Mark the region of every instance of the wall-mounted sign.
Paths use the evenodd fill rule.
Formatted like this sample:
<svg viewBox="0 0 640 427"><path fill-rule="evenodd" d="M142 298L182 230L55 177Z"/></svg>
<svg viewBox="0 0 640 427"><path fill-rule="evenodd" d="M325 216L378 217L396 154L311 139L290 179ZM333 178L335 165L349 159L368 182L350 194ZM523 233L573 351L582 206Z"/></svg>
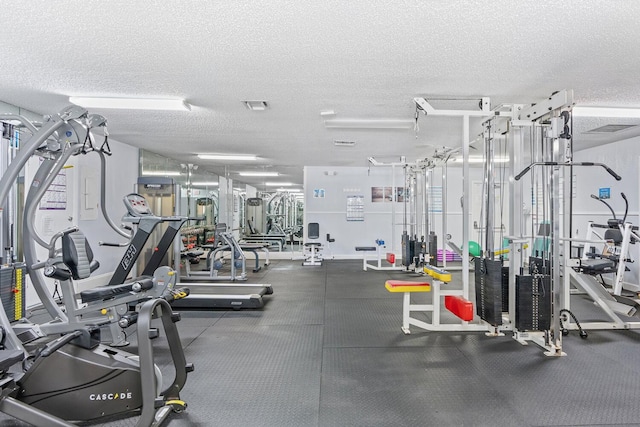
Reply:
<svg viewBox="0 0 640 427"><path fill-rule="evenodd" d="M360 195L353 196L347 196L347 221L364 221L364 196Z"/></svg>
<svg viewBox="0 0 640 427"><path fill-rule="evenodd" d="M610 197L610 188L599 188L599 198L604 199L609 199Z"/></svg>

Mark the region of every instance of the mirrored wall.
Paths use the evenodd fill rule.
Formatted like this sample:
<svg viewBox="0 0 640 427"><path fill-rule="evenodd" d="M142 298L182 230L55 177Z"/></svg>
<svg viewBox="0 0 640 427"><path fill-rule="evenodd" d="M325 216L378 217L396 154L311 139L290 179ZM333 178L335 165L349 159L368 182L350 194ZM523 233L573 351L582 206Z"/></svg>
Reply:
<svg viewBox="0 0 640 427"><path fill-rule="evenodd" d="M203 166L188 164L146 150L140 149L139 179L138 188L147 190L146 196L153 210L164 215L178 215L204 218L196 225L214 228L216 224L224 222L241 236L248 236L256 234L278 234L292 238L300 238L302 234L303 210L303 193L295 193L279 188L270 192L256 191L256 189L234 179L239 175L226 173L222 176L206 170ZM248 199L252 201L253 207L247 204ZM172 211L165 210L166 204ZM247 195L249 189L253 190Z"/></svg>
<svg viewBox="0 0 640 427"><path fill-rule="evenodd" d="M197 165L183 163L146 150L140 149L140 177L144 178L145 182L152 183L155 178L159 184L171 182L177 185L179 194L175 194L175 214L196 217L204 217L203 224L210 225L216 225L218 214L218 194L219 176L203 169Z"/></svg>

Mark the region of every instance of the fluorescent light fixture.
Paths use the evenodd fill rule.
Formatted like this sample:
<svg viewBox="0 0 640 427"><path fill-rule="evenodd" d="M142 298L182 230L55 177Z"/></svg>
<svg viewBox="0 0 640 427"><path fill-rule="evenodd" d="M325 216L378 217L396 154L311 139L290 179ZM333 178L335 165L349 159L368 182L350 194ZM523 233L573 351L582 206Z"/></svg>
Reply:
<svg viewBox="0 0 640 427"><path fill-rule="evenodd" d="M151 176L179 176L182 174L178 171L146 171L142 170L142 175Z"/></svg>
<svg viewBox="0 0 640 427"><path fill-rule="evenodd" d="M253 101L249 100L247 101L242 101L246 108L253 111L263 111L267 109L268 105L267 101L261 100L257 100Z"/></svg>
<svg viewBox="0 0 640 427"><path fill-rule="evenodd" d="M192 182L191 185L196 186L218 186L219 184L220 183L216 181L213 181L209 182Z"/></svg>
<svg viewBox="0 0 640 427"><path fill-rule="evenodd" d="M284 192L299 193L303 190L299 189L283 188L279 188L275 190L277 191Z"/></svg>
<svg viewBox="0 0 640 427"><path fill-rule="evenodd" d="M268 186L292 186L295 184L291 183L273 182L266 182L265 185Z"/></svg>
<svg viewBox="0 0 640 427"><path fill-rule="evenodd" d="M332 119L330 120L325 120L324 124L326 128L342 128L365 129L408 129L413 128L415 124L414 120L404 119Z"/></svg>
<svg viewBox="0 0 640 427"><path fill-rule="evenodd" d="M279 176L279 172L240 172L238 173L240 176L251 177L274 177Z"/></svg>
<svg viewBox="0 0 640 427"><path fill-rule="evenodd" d="M621 108L599 107L575 106L572 111L574 116L579 117L596 117L619 118L640 118L640 108Z"/></svg>
<svg viewBox="0 0 640 427"><path fill-rule="evenodd" d="M223 154L199 154L197 155L200 159L207 160L223 160L228 161L226 160L249 161L253 161L257 160L257 155L251 155L233 154L229 155Z"/></svg>
<svg viewBox="0 0 640 427"><path fill-rule="evenodd" d="M189 110L192 108L182 99L139 98L94 97L84 97L70 96L69 101L74 104L89 108L122 109L157 110Z"/></svg>
<svg viewBox="0 0 640 427"><path fill-rule="evenodd" d="M335 116L336 114L334 110L324 110L320 112L320 115L323 117Z"/></svg>

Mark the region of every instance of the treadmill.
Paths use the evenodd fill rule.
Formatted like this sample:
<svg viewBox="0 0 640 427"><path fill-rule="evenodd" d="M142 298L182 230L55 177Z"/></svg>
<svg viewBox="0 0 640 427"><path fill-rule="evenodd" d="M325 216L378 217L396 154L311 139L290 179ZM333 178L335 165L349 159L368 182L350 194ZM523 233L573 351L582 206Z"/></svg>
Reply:
<svg viewBox="0 0 640 427"><path fill-rule="evenodd" d="M190 292L188 296L172 302L172 306L178 308L205 309L256 309L264 306L263 296L274 294L271 284L221 283L198 282L187 284ZM169 225L154 250L153 254L144 269L141 275L152 275L155 270L161 266L165 253L170 249L181 226L189 220L196 220L201 218L193 218L176 216L168 217L159 217L154 215L144 197L136 193L130 193L123 199L127 212L123 220L134 223L158 223L165 222ZM139 227L131 243L132 250L127 249L126 253L133 253L137 255L141 253L141 243L146 242L151 232L147 227ZM130 261L127 266L129 272L134 263ZM139 239L135 239L138 233L142 234ZM120 270L120 276L124 273Z"/></svg>

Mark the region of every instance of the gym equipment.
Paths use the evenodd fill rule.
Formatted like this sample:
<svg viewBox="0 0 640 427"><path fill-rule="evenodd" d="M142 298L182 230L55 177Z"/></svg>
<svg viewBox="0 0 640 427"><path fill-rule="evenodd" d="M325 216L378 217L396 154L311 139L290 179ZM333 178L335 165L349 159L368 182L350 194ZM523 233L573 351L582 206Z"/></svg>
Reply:
<svg viewBox="0 0 640 427"><path fill-rule="evenodd" d="M172 313L168 302L163 299L153 299L142 304L138 313L138 327L137 332L139 352L137 356L99 344L99 329L89 327L68 333L38 349L31 355L18 349L14 350L6 349L0 350L0 382L2 389L0 400L0 411L36 426L72 426L71 422L94 422L106 417L139 416L136 426L158 426L173 412L182 412L186 407L179 394L186 382L187 375L194 367L186 362L175 322L179 321L179 315ZM154 352L151 340L159 337L159 329L151 326L151 318L160 318L169 344L172 366L175 371L174 379L166 389L162 390L162 375L154 363ZM25 367L23 373L9 373L9 367L19 363ZM3 333L12 334L11 325L5 325L3 320Z"/></svg>
<svg viewBox="0 0 640 427"><path fill-rule="evenodd" d="M517 292L516 298L510 300L511 307L518 318L514 322L516 339L535 342L547 349L546 356L563 356L562 343L563 330L576 327L561 310L569 310L571 284L588 294L613 320L609 327L632 327L631 323L622 322L615 312L624 307L592 277L579 274L570 267L570 243L578 241L572 235L572 175L570 167L601 167L617 181L622 178L605 164L592 162L574 162L571 135L571 115L569 111L558 111L568 108L572 101L572 93L564 91L554 94L540 105L532 106L521 110L520 116L529 115L546 119L544 124L534 126L531 130L531 163L519 172L513 170L514 184L519 182L530 171L538 170L542 173L532 172L531 179L535 204L532 208L531 234L535 237L536 232L542 237L536 237L533 246L535 258L530 256L528 274L523 262L524 256L522 250L525 240L519 235L513 237L511 254L518 254L509 258L511 264L510 279L510 292ZM589 326L601 328L608 322L593 322ZM522 200L516 200L514 204L522 204ZM543 112L544 107L553 113ZM517 190L511 194L523 194Z"/></svg>
<svg viewBox="0 0 640 427"><path fill-rule="evenodd" d="M172 245L180 229L187 221L200 219L193 217L169 216L156 216L150 209L145 197L136 193L131 193L122 198L127 211L122 220L137 226L135 233L131 239L117 268L110 279L109 284L119 284L128 277L136 262L144 251L145 246L156 229L161 224L167 224L166 230L162 234L158 243L150 249L151 254L146 263L141 266L142 270L141 276L147 276L151 274L164 263L166 254ZM116 244L102 242L103 246L120 246Z"/></svg>
<svg viewBox="0 0 640 427"><path fill-rule="evenodd" d="M632 317L640 317L640 301L637 297L637 293L640 288L637 284L625 282L623 279L627 263L632 262L630 258L630 246L639 240L638 228L626 221L628 204L625 194L620 193L625 203L625 213L623 219L618 219L610 205L595 195L590 196L602 202L611 210L613 218L608 220L606 224L597 224L589 221L585 240L577 240L578 246L582 251L582 258L570 260L568 270L571 283L581 290L587 293L609 318L611 322L594 322L572 323L573 317L565 317L564 329L602 329L617 328L633 329L640 328L640 322L628 320ZM594 240L594 236L599 236L597 230L605 229L604 239ZM600 243L604 247L602 253L596 253L594 245ZM605 281L604 275L612 276L611 281ZM570 306L566 304L564 308L569 310ZM629 292L635 293L630 296Z"/></svg>
<svg viewBox="0 0 640 427"><path fill-rule="evenodd" d="M394 253L388 252L384 254L384 260L390 264L389 266L382 266L383 257L382 250L386 248L384 239L375 239L376 246L368 247L359 246L355 248L356 252L363 252L363 270L366 271L369 269L374 270L402 270L405 268L401 266L396 266L396 257ZM367 252L372 252L376 251L376 264L368 263Z"/></svg>
<svg viewBox="0 0 640 427"><path fill-rule="evenodd" d="M628 212L628 201L625 194L620 193L625 203L625 212L622 219L618 219L612 207L600 197L593 195L591 197L605 204L612 213L613 218L608 220L606 224L597 224L592 221L588 222L586 235L582 247L582 256L576 271L587 274L598 276L604 281L602 275L611 273L615 274L610 284L614 295L621 296L623 289L640 294L640 284L624 282L624 274L628 269L627 264L634 261L630 257L630 246L640 241L639 228L626 221ZM604 243L602 251L597 253L594 245L598 243ZM601 238L596 230L605 230ZM600 242L592 241L595 237L600 237Z"/></svg>
<svg viewBox="0 0 640 427"><path fill-rule="evenodd" d="M100 156L102 169L102 182L104 190L104 157L111 154L107 139L108 133L105 128L105 140L100 147L95 147L89 131L93 128L106 126L106 118L96 115L87 115L86 110L71 107L49 120L56 123L48 123L39 128L24 119L35 130L34 134L20 150L2 177L0 192L6 196L13 183L7 180L23 167L31 155L36 154L43 158L26 193L22 222L23 226L22 236L26 269L43 306L53 320L40 324L34 324L25 320L15 324L14 329L21 340L28 341L45 336L71 332L88 325L99 325L110 329L110 345L127 345L124 333L118 323L119 318L129 311L129 305L141 299L160 296L176 282L158 277L157 280L150 276L149 280L152 286L135 295L122 294L112 300L94 301L89 306L77 301L74 288L67 280L71 276L65 275L58 277L56 269L60 260L56 242L66 234L76 232L75 227L57 234L48 242L38 235L34 225L35 213L47 190L56 178L65 164L72 156L96 153ZM43 273L59 281L65 308L60 307L46 285ZM36 243L48 250L48 258L44 261L39 261L36 252ZM111 226L117 229L109 220L108 216L104 216ZM38 146L33 141L44 143ZM105 213L103 192L103 214ZM59 140L64 137L64 144ZM166 271L160 274L166 276Z"/></svg>
<svg viewBox="0 0 640 427"><path fill-rule="evenodd" d="M65 333L61 337L42 345L33 341L36 351L31 355L23 345L23 340L16 333L6 312L7 304L13 319L23 304L21 292L13 293L14 301L3 304L0 314L0 411L36 426L73 426L68 420L86 422L109 416L140 415L136 425L141 427L156 426L162 423L172 411L182 411L186 406L179 395L193 366L186 363L175 322L179 321L179 315L172 312L168 302L174 295L167 294L166 299L156 298L137 302L138 336L139 352L137 356L100 344L100 328L87 322L101 323L92 318L69 319L48 294L37 271L42 269L63 282L89 275L97 266L85 239L73 228L54 236L51 243L44 242L35 234L24 236L26 266L45 307L51 313L61 315L49 329L50 333ZM47 117L39 128L22 116L0 114L0 119L18 119L34 134L23 145L0 179L0 204L4 204L13 182L24 165L34 152L43 153L45 158L36 175L38 190L33 185L26 198L25 219L29 219L31 206L38 200L70 156L95 151L89 131L93 126L102 126L107 122L102 116L90 115L82 108L73 106L65 109L57 115ZM160 318L168 341L175 377L168 388L161 390L162 380L155 364L151 340L159 336L160 329L150 327L152 318ZM80 297L89 303L102 299L123 301L120 296L149 289L150 283L138 282L82 292ZM40 263L28 261L34 254L34 240L49 249L49 260ZM12 280L19 289L23 268L12 264ZM60 257L54 246L58 238L66 239ZM104 154L108 148L106 140L98 150ZM33 325L34 331L42 325Z"/></svg>
<svg viewBox="0 0 640 427"><path fill-rule="evenodd" d="M157 244L154 248L154 252L148 263L144 266L143 275L159 267L166 252L170 249L179 230L181 225L193 218L176 216L168 217L158 217L154 215L144 197L139 194L131 193L123 198L127 211L126 220L138 224L138 229L130 245L134 248L126 251L123 261L126 257L126 266L122 266L122 271L130 271L136 258L136 254L140 253L141 248L149 237L153 225L166 220L169 225ZM190 280L189 285L189 294L182 298L172 300L172 306L182 308L200 308L204 309L219 308L231 308L235 309L248 308L260 308L264 306L263 296L273 294L271 285L256 284L222 283L215 283ZM176 278L180 282L187 282L182 278ZM136 237L140 232L140 239Z"/></svg>
<svg viewBox="0 0 640 427"><path fill-rule="evenodd" d="M430 276L431 282L423 281L418 282L397 280L387 280L384 287L390 292L403 292L403 319L402 332L410 335L410 325L430 331L457 331L462 329L472 331L482 331L487 329L484 325L466 323L473 320L473 304L461 295L462 291L453 289L442 289L442 287L451 281L451 274L441 268L427 264L424 268L424 273ZM432 292L432 304L411 304L411 292ZM459 317L463 324L443 322L440 315L443 307ZM411 317L411 312L431 313L430 319L426 320Z"/></svg>
<svg viewBox="0 0 640 427"><path fill-rule="evenodd" d="M201 246L204 249L209 249L206 259L206 263L209 271L201 272L189 270L187 275L181 276L181 280L185 282L208 281L242 281L247 280L246 269L246 258L242 245L238 243L232 233L227 231L227 226L223 223L219 223L216 227L214 240L214 244ZM229 251L232 255L230 263L230 275L224 276L219 274L225 263L223 257L224 251ZM255 250L258 247L262 248L265 246L250 246L246 245L246 247L251 247L256 257L256 267L253 272L257 272L260 270L259 259Z"/></svg>
<svg viewBox="0 0 640 427"><path fill-rule="evenodd" d="M111 153L104 148L89 148L86 143L69 144L58 150L54 150L48 147L39 150L39 154L47 156L36 172L26 196L23 217L24 256L33 285L44 306L52 317L52 321L37 325L25 321L13 326L21 339L28 340L48 335L70 332L86 325L100 325L109 329L109 344L113 346L123 346L128 344L124 333L118 323L120 318L129 311L129 305L146 298L161 297L167 292L173 292L174 280L167 276L174 274L168 270L158 270L159 264L138 281L147 283L151 285L133 294L119 294L115 289L126 281L140 248L139 235L134 236L133 241L125 253L109 283L113 288L103 289L107 294L113 292L118 298L94 300L89 304L84 301L78 301L68 273L55 271L60 260L56 246L58 239L66 240L72 233L84 242L84 236L80 237L77 229L73 227L53 235L49 242L45 242L38 234L34 225L35 214L42 198L62 167L72 155L98 153L101 157L103 193L106 180L104 174L104 157ZM59 281L64 312L58 305L46 286L41 274ZM35 248L36 243L48 250L48 258L43 262L38 261ZM120 230L110 222L115 231ZM88 248L86 241L82 246Z"/></svg>
<svg viewBox="0 0 640 427"><path fill-rule="evenodd" d="M473 241L469 241L468 248L468 254L474 257L478 257L482 255L482 250L480 246L477 242Z"/></svg>
<svg viewBox="0 0 640 427"><path fill-rule="evenodd" d="M318 240L320 236L319 223L314 222L307 225L307 240L304 244L305 250L305 259L302 264L304 266L318 266L322 265L323 258L321 253L322 245Z"/></svg>
<svg viewBox="0 0 640 427"><path fill-rule="evenodd" d="M242 240L249 243L267 243L273 246L277 246L279 251L282 251L287 241L287 236L282 228L277 221L282 215L273 211L275 205L281 205L283 195L279 192L271 195L267 201L266 210L264 200L258 197L248 198L245 203L245 207L246 229Z"/></svg>

